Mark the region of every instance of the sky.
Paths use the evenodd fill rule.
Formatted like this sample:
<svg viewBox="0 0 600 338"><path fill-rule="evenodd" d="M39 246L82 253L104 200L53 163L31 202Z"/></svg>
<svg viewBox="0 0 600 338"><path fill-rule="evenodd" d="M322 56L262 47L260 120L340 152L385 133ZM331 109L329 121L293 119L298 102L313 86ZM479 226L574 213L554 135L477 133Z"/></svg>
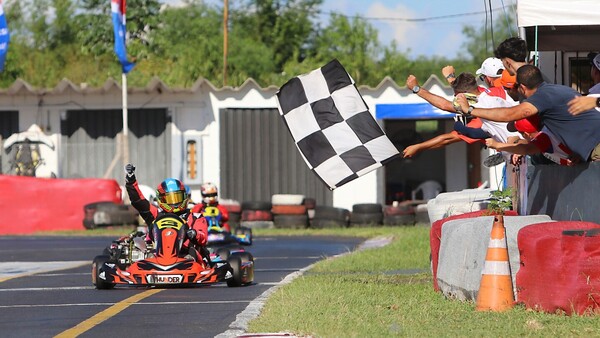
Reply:
<svg viewBox="0 0 600 338"><path fill-rule="evenodd" d="M503 4L508 12L510 4L514 4L517 0L368 0L324 0L323 5L323 11L332 11L351 16L360 15L378 30L379 39L382 44L388 45L392 40L396 40L399 51L405 51L410 49L409 56L415 58L420 55L453 58L459 53L465 40L462 31L463 26L468 25L476 27L484 27L486 20L486 6L493 8L492 17L496 21L502 12ZM478 14L460 15L468 13L480 13ZM447 16L452 17L441 18Z"/></svg>
<svg viewBox="0 0 600 338"><path fill-rule="evenodd" d="M398 49L404 52L408 51L408 55L412 58L416 58L421 55L429 57L436 56L440 57L453 58L457 56L465 39L462 33L463 26L468 25L476 27L484 27L486 20L486 9L492 6L492 19L497 20L505 7L507 12L511 10L509 6L515 4L517 0L324 0L321 7L323 14L318 18L327 24L330 12L334 12L352 17L358 15L364 18L374 27L378 30L379 41L384 45L389 45L392 40L396 40ZM181 4L181 0L161 0L161 2L173 5ZM222 5L223 0L204 0L209 3ZM231 8L240 0L228 0Z"/></svg>

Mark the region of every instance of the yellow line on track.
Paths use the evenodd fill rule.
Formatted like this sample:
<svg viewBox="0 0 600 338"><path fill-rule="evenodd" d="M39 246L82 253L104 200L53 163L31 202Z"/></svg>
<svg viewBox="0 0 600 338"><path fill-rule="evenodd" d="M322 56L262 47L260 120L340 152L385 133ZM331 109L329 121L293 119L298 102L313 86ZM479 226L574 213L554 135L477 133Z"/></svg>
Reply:
<svg viewBox="0 0 600 338"><path fill-rule="evenodd" d="M115 304L99 313L82 322L74 327L56 335L54 338L65 338L76 337L80 335L119 313L127 308L131 305L138 302L163 290L164 289L152 289L128 298L120 302Z"/></svg>

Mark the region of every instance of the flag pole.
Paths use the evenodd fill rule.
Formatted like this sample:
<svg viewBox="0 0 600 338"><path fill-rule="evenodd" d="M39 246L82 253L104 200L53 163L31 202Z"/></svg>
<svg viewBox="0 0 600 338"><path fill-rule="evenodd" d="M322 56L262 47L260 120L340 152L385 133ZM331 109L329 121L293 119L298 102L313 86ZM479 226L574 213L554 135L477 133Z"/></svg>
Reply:
<svg viewBox="0 0 600 338"><path fill-rule="evenodd" d="M123 167L129 162L129 158L128 135L128 110L127 105L128 107L127 98L127 74L123 72L122 75L122 112L123 124L122 143L123 151L122 149L123 163Z"/></svg>

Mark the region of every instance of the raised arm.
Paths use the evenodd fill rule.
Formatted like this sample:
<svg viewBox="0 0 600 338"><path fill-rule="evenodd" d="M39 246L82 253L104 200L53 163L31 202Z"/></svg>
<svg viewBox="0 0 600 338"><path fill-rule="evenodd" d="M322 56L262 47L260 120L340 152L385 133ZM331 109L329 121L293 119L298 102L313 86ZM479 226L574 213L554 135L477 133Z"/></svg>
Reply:
<svg viewBox="0 0 600 338"><path fill-rule="evenodd" d="M409 75L406 82L407 87L420 97L439 109L454 113L456 112L452 104L452 102L440 96L434 94L423 88L420 88L417 78L413 75ZM415 91L414 88L418 87L419 89Z"/></svg>

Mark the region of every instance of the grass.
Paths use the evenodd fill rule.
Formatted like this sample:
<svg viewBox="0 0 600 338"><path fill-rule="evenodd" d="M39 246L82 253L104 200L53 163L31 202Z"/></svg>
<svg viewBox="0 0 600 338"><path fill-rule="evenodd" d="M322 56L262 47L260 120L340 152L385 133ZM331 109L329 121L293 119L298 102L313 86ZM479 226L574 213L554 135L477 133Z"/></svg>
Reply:
<svg viewBox="0 0 600 338"><path fill-rule="evenodd" d="M475 311L475 303L446 299L442 294L433 291L431 273L411 273L407 270L429 271L429 227L408 227L386 228L373 228L374 232L385 231L394 236L393 242L386 247L365 250L340 257L319 262L309 271L289 284L278 289L267 301L260 316L249 324L249 332L286 332L317 337L382 337L399 336L444 337L522 337L600 337L598 317L584 316L567 316L530 311L519 305L509 311L501 313Z"/></svg>

